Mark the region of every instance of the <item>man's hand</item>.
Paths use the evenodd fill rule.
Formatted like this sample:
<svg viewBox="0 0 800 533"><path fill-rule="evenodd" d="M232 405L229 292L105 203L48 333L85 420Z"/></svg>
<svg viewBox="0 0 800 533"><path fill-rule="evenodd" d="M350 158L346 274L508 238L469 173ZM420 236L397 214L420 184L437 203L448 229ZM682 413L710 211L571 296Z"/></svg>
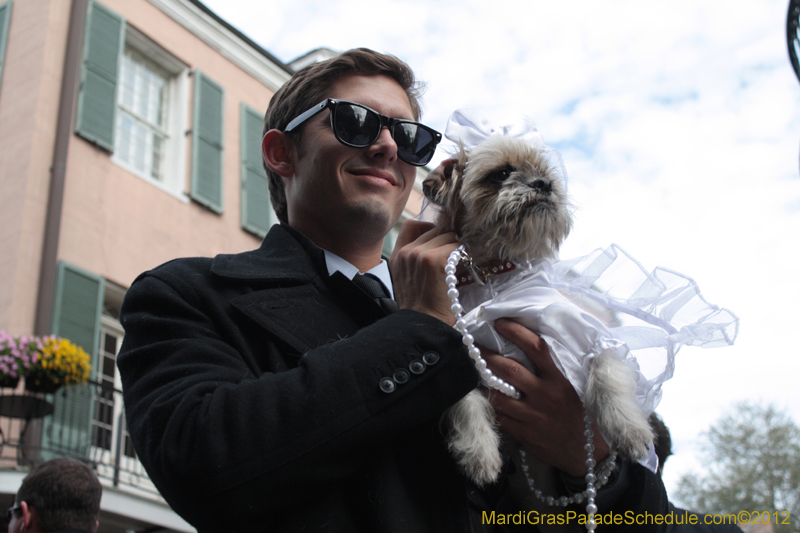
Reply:
<svg viewBox="0 0 800 533"><path fill-rule="evenodd" d="M449 255L459 246L454 233L442 233L430 223L410 220L404 223L398 236L394 250L389 260L396 300L399 309L413 309L436 317L450 325L455 324L455 319L450 309L451 303L447 295L444 270Z"/></svg>
<svg viewBox="0 0 800 533"><path fill-rule="evenodd" d="M587 472L583 415L584 411L581 401L571 385L554 364L547 345L540 337L520 324L509 320L502 319L495 322L496 331L521 348L539 371L539 375L534 374L514 360L495 354L484 354L487 364L494 374L514 386L523 395L519 401L493 391L489 397L490 401L498 413L499 428L514 438L541 461L571 475L582 476ZM594 425L594 457L598 463L609 455L609 447Z"/></svg>

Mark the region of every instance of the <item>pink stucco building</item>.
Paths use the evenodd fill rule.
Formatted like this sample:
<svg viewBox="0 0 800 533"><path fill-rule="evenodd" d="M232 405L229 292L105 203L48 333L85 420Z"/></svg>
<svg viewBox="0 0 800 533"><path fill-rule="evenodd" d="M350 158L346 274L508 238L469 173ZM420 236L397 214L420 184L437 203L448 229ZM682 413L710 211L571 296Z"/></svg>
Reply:
<svg viewBox="0 0 800 533"><path fill-rule="evenodd" d="M158 526L167 531L194 531L165 505L138 462L126 434L115 357L124 333L116 317L126 289L139 273L173 258L238 252L257 247L264 233L274 222L260 156L261 121L271 95L290 77L293 70L195 0L0 0L0 329L14 335L57 333L84 347L94 360L91 385L65 388L52 395L33 396L21 385L0 390L0 505L9 505L30 464L54 456L71 454L93 464L105 485L100 532L144 531ZM52 412L43 415L31 408L31 397L44 401ZM295 67L326 56L324 51L298 58ZM418 211L421 196L415 191L405 218Z"/></svg>
<svg viewBox="0 0 800 533"><path fill-rule="evenodd" d="M30 463L57 455L71 455L91 460L106 485L101 531L143 530L157 526L176 531L194 531L163 503L138 462L126 436L114 359L123 334L116 317L125 290L139 273L174 257L240 251L256 247L273 221L260 156L261 119L271 96L293 71L198 3L190 0L0 0L0 247L0 328L12 334L60 334L83 346L93 356L93 385L68 388L43 398L55 412L40 417L19 406L30 402L21 384L16 390L4 389L0 409L3 444L0 478L0 504L9 503Z"/></svg>

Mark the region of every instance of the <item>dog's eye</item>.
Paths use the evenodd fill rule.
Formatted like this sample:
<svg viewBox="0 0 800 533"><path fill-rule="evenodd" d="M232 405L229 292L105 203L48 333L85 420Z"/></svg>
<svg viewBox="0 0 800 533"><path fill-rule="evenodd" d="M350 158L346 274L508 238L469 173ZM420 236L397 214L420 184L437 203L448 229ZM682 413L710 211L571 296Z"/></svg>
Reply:
<svg viewBox="0 0 800 533"><path fill-rule="evenodd" d="M501 184L516 170L512 165L508 165L504 167L496 170L491 173L486 178L491 181L496 183Z"/></svg>

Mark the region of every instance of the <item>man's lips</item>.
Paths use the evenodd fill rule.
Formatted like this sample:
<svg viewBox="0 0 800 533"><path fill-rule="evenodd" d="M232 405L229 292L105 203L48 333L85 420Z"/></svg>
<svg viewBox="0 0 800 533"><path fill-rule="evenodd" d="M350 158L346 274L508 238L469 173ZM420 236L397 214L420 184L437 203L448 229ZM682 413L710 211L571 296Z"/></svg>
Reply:
<svg viewBox="0 0 800 533"><path fill-rule="evenodd" d="M393 186L397 186L398 181L394 174L388 171L374 168L364 168L362 169L358 169L350 170L351 174L359 176L373 177L384 180Z"/></svg>

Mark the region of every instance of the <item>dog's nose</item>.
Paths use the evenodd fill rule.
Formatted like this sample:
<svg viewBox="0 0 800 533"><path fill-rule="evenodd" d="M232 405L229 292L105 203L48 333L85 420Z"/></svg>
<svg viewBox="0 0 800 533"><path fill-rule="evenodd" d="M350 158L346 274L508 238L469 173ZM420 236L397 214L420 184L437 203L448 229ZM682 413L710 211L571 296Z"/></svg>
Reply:
<svg viewBox="0 0 800 533"><path fill-rule="evenodd" d="M551 192L551 185L550 181L542 178L536 178L530 185L531 188L536 189L544 193L548 193Z"/></svg>

